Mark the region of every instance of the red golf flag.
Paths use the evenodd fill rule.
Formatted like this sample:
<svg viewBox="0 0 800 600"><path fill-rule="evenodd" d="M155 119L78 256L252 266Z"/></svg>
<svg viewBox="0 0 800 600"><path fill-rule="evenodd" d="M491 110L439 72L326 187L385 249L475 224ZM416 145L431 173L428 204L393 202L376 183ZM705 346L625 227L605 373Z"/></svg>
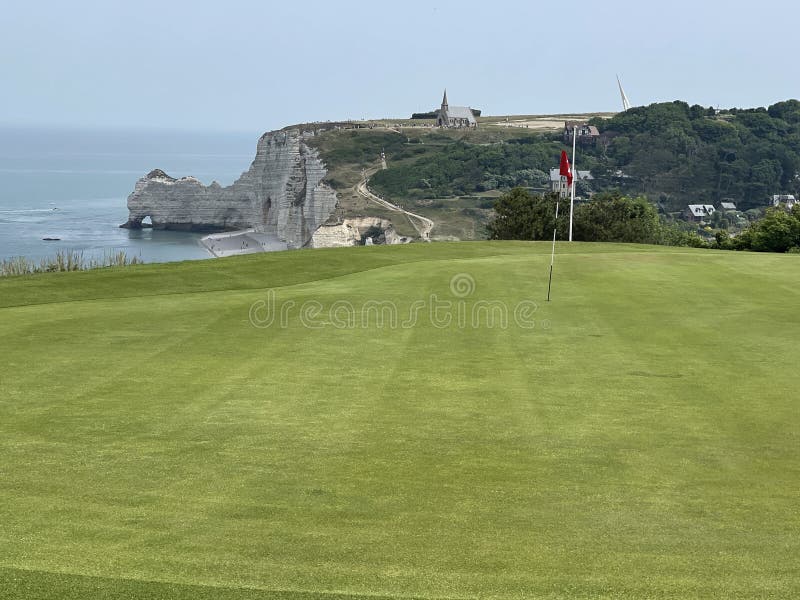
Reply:
<svg viewBox="0 0 800 600"><path fill-rule="evenodd" d="M573 179L572 173L570 167L570 163L566 151L562 151L561 155L560 168L560 175L566 177L569 186L571 187Z"/></svg>

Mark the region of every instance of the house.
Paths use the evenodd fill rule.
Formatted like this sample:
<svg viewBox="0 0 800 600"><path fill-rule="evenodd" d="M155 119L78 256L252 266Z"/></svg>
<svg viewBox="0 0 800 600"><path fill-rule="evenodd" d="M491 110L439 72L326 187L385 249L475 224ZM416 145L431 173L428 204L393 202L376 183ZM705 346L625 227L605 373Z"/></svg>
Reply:
<svg viewBox="0 0 800 600"><path fill-rule="evenodd" d="M567 183L567 177L560 175L560 168L552 168L550 171L550 179L551 191L554 193L558 193L562 198L567 196L569 193L569 187Z"/></svg>
<svg viewBox="0 0 800 600"><path fill-rule="evenodd" d="M600 137L599 130L594 126L585 123L574 121L566 121L563 135L565 143L571 144L577 127L577 143L584 145L595 145Z"/></svg>
<svg viewBox="0 0 800 600"><path fill-rule="evenodd" d="M436 114L436 124L440 127L450 127L457 128L468 127L477 128L477 122L471 108L467 107L449 106L447 96L445 89L443 97L442 104L439 110Z"/></svg>
<svg viewBox="0 0 800 600"><path fill-rule="evenodd" d="M560 175L560 168L552 168L550 171L550 179L551 191L558 194L562 197L567 197L570 192L566 177ZM594 179L590 171L587 170L583 171L579 170L575 172L577 181L590 181Z"/></svg>
<svg viewBox="0 0 800 600"><path fill-rule="evenodd" d="M772 205L777 208L784 204L786 210L791 210L798 202L794 195L788 194L783 194L779 195L773 195L772 200Z"/></svg>
<svg viewBox="0 0 800 600"><path fill-rule="evenodd" d="M728 201L723 200L719 204L718 210L727 211L736 211L737 209L735 203Z"/></svg>
<svg viewBox="0 0 800 600"><path fill-rule="evenodd" d="M687 209L684 212L685 217L691 222L698 221L702 221L714 214L715 208L711 205L688 205Z"/></svg>

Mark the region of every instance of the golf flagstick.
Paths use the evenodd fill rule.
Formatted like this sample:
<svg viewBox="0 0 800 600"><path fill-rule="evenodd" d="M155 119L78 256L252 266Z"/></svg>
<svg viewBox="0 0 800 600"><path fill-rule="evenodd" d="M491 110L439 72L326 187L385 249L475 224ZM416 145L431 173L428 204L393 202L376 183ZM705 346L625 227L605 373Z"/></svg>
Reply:
<svg viewBox="0 0 800 600"><path fill-rule="evenodd" d="M553 270L556 238L557 228L557 222L559 210L559 200L557 199L556 207L555 220L551 258L548 286L547 298L547 302L551 301L550 300L551 287Z"/></svg>
<svg viewBox="0 0 800 600"><path fill-rule="evenodd" d="M550 293L551 289L554 260L556 238L557 234L557 222L559 211L559 201L562 193L560 189L557 198L555 220L554 226L553 241L548 288L547 301L550 302ZM559 170L560 177L566 178L568 184L572 189L573 183L573 174L570 168L569 160L566 151L562 151ZM571 230L570 232L570 242L571 240Z"/></svg>

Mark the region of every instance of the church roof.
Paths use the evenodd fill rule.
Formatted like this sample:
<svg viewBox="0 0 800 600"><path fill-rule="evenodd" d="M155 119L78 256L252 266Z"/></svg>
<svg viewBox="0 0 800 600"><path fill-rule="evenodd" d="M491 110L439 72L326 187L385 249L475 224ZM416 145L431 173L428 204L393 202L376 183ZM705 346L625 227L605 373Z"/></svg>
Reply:
<svg viewBox="0 0 800 600"><path fill-rule="evenodd" d="M470 123L474 123L475 121L474 115L469 107L448 106L447 113L448 118L467 119Z"/></svg>

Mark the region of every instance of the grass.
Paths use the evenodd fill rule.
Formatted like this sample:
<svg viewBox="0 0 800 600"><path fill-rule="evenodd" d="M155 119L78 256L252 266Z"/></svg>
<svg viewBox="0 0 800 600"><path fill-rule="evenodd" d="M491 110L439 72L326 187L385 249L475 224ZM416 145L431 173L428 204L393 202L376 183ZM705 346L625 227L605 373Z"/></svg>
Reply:
<svg viewBox="0 0 800 600"><path fill-rule="evenodd" d="M187 263L0 279L0 334L5 351L0 379L0 597L37 598L468 598L790 598L800 594L800 417L796 400L800 376L795 364L800 263L796 256L594 244L559 245L552 303L544 303L549 257L548 244L483 242L287 252ZM435 327L424 310L415 327L335 327L329 309L336 302L362 308L370 300L393 301L405 319L416 300L432 302L432 294L468 311L481 299L511 306L535 300L534 329L458 326ZM293 303L286 326L253 327L248 316L254 303L267 299L272 288L278 307ZM450 279L466 273L476 285L467 297L454 296ZM300 306L322 308L312 329L301 324Z"/></svg>
<svg viewBox="0 0 800 600"><path fill-rule="evenodd" d="M524 121L580 120L587 121L593 117L610 118L618 113L611 112L582 112L576 113L548 114L548 115L541 114L525 115L488 115L478 119L479 125L483 124L490 125L502 124L507 122Z"/></svg>
<svg viewBox="0 0 800 600"><path fill-rule="evenodd" d="M118 267L139 264L143 261L137 257L129 258L124 251L106 252L102 258L86 258L80 251L59 250L53 256L44 258L37 261L22 257L13 257L0 260L0 276L8 276L27 275L36 273L65 272L87 270L109 267Z"/></svg>

